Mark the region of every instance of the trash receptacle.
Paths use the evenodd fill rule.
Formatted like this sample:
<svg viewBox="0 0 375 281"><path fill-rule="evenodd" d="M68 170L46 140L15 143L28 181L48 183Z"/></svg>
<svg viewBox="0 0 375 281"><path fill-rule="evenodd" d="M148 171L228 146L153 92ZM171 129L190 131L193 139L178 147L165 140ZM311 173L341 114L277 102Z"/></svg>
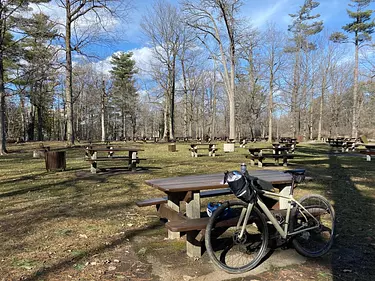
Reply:
<svg viewBox="0 0 375 281"><path fill-rule="evenodd" d="M176 152L176 144L174 143L170 144L168 146L168 151L171 152Z"/></svg>
<svg viewBox="0 0 375 281"><path fill-rule="evenodd" d="M47 151L45 154L45 159L46 169L47 171L60 170L62 171L66 169L66 151Z"/></svg>

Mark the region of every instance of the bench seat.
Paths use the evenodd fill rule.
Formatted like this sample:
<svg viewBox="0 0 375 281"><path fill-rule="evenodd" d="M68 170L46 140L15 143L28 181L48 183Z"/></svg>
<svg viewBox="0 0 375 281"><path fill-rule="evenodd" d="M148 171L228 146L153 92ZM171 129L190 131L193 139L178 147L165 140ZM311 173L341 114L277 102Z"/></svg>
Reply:
<svg viewBox="0 0 375 281"><path fill-rule="evenodd" d="M86 158L85 157L85 161L95 162L98 161L107 161L124 160L134 160L138 161L143 160L148 160L145 158L138 158L138 157L134 159L130 158L127 156L114 156L110 157L97 157L96 159Z"/></svg>
<svg viewBox="0 0 375 281"><path fill-rule="evenodd" d="M283 165L286 166L287 166L287 159L293 159L294 157L294 155L288 154L263 154L259 155L246 155L246 158L249 158L251 161L251 166L253 166L255 165L255 161L253 160L257 160L258 162L258 167L263 167L263 160L267 158L274 158L275 160L275 164L279 165L279 159L283 159Z"/></svg>
<svg viewBox="0 0 375 281"><path fill-rule="evenodd" d="M191 156L194 157L198 157L198 150L207 149L209 154L209 156L215 157L215 153L220 149L218 148L196 148L190 147L189 150L191 152Z"/></svg>
<svg viewBox="0 0 375 281"><path fill-rule="evenodd" d="M202 217L204 218L191 219L172 221L166 223L166 228L173 232L184 232L200 230L204 230L206 227L209 221L209 217ZM234 226L238 223L238 218L236 217L237 218L233 218L221 221L215 225L217 226L215 227L227 227Z"/></svg>

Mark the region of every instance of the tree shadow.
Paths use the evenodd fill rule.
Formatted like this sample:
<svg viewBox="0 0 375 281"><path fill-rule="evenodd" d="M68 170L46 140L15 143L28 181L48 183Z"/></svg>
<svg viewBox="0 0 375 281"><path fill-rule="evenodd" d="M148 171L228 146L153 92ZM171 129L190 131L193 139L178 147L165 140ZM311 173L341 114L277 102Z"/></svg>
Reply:
<svg viewBox="0 0 375 281"><path fill-rule="evenodd" d="M373 167L357 161L357 165L351 165L353 160L348 158L344 158L330 155L329 160L329 169L332 179L327 181L327 186L331 191L331 198L334 202L334 206L336 213L336 234L334 246L331 251L331 261L333 280L375 280L375 261L374 257L375 253L375 200L370 196L366 196L369 192L373 193L374 189L373 185L374 181L373 175L369 181L363 180L368 171L372 176L374 171Z"/></svg>
<svg viewBox="0 0 375 281"><path fill-rule="evenodd" d="M155 229L163 227L161 222L155 221L154 223L147 226L148 227L139 228L127 231L119 238L111 241L111 242L102 246L96 247L82 253L73 258L71 257L64 259L60 260L46 268L41 269L37 271L31 276L21 279L27 281L36 281L41 280L48 277L49 274L57 272L61 270L66 269L83 260L90 256L110 250L112 250L121 245L127 243L131 239L140 234L144 234ZM151 272L148 273L151 275Z"/></svg>

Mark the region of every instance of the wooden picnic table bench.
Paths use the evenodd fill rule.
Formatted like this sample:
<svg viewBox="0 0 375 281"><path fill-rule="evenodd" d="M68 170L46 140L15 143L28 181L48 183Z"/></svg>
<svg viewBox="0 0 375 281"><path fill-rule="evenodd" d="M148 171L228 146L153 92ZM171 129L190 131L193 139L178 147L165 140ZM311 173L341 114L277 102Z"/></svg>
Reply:
<svg viewBox="0 0 375 281"><path fill-rule="evenodd" d="M109 147L103 148L86 147L85 152L85 161L88 161L91 165L90 171L93 173L97 173L98 169L96 164L101 161L124 161L128 163L129 170L135 171L137 164L139 164L141 160L148 160L145 158L138 158L138 151L145 151L142 149L134 147L124 148L116 148L107 146ZM128 152L128 155L117 155L116 151L117 152ZM106 152L108 154L105 156L99 156L97 155L102 152Z"/></svg>
<svg viewBox="0 0 375 281"><path fill-rule="evenodd" d="M257 162L258 167L263 167L263 160L267 158L272 158L275 160L275 164L279 166L279 159L283 159L283 166L287 166L288 160L289 159L293 159L294 155L287 153L290 149L289 147L281 146L282 147L275 146L272 148L249 148L249 151L250 155L245 155L247 156L245 157L250 159L250 166L254 166L256 162L254 161L258 161ZM264 153L264 150L271 150L274 152L272 153Z"/></svg>
<svg viewBox="0 0 375 281"><path fill-rule="evenodd" d="M364 150L360 150L359 152L364 154L366 155L366 159L367 161L371 161L372 155L375 155L375 144L373 144L367 143L369 144L363 144L363 147L364 145L366 149Z"/></svg>
<svg viewBox="0 0 375 281"><path fill-rule="evenodd" d="M156 205L160 217L168 219L166 226L168 230L168 238L172 239L179 238L181 232L186 232L186 243L187 255L191 257L201 256L202 250L202 232L205 228L209 218L203 216L201 209L201 198L219 196L231 194L227 184L223 184L224 173L217 174L197 175L147 180L146 183L154 188L164 192L166 197L155 198L142 201L137 203L139 207ZM259 171L251 171L251 175L255 176L263 180L270 182L273 186L286 194L290 191L290 187L292 179L290 175L279 171L265 170ZM280 205L285 206L285 199L280 199ZM272 205L279 201L272 199Z"/></svg>
<svg viewBox="0 0 375 281"><path fill-rule="evenodd" d="M206 149L204 150L208 149L208 156L216 157L216 152L218 149L214 143L201 143L197 144L193 143L195 144L190 144L190 148L189 148L192 157L198 157L198 149ZM202 147L203 145L204 147L204 148ZM207 145L207 148L206 147Z"/></svg>

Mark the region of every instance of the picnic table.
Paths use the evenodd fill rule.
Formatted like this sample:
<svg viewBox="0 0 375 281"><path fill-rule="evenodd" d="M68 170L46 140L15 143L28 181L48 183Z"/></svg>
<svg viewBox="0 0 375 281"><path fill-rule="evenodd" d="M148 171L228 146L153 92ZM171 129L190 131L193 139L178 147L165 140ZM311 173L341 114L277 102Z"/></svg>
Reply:
<svg viewBox="0 0 375 281"><path fill-rule="evenodd" d="M196 175L148 180L145 182L154 188L164 192L167 196L160 198L149 199L141 202L136 202L139 207L157 205L159 216L168 219L166 226L168 230L168 238L172 239L180 237L180 232L186 232L186 245L187 255L191 257L201 256L202 252L202 240L204 236L202 233L206 227L209 218L202 215L201 210L201 198L221 196L225 195L232 194L227 184L223 184L224 173L215 173L217 174ZM268 182L272 184L274 188L278 188L282 194L287 195L290 191L292 179L290 175L279 171L267 170L262 170L258 171L250 171L250 174ZM279 202L280 208L286 208L286 199L281 199L280 201L273 200L271 207ZM181 210L186 209L185 215Z"/></svg>
<svg viewBox="0 0 375 281"><path fill-rule="evenodd" d="M263 167L263 160L267 158L272 158L275 160L275 164L279 166L279 159L283 159L283 166L287 166L287 159L291 159L295 156L288 153L292 148L287 146L281 146L281 145L277 143L273 143L273 147L253 147L248 149L250 154L245 157L250 158L250 162L251 166L255 166L255 161L257 161L258 165L258 167ZM271 152L273 153L265 153L263 152L269 150L273 151Z"/></svg>
<svg viewBox="0 0 375 281"><path fill-rule="evenodd" d="M100 161L125 161L129 170L135 171L138 163L142 160L147 160L144 158L138 158L138 152L144 150L136 147L118 148L108 146L105 148L86 147L85 152L85 161L90 162L91 166L90 171L93 173L97 173L98 169L96 164ZM124 156L121 152L128 152ZM120 153L118 156L118 151ZM101 156L98 154L102 154ZM105 154L105 156L102 155Z"/></svg>
<svg viewBox="0 0 375 281"><path fill-rule="evenodd" d="M368 143L366 144L362 144L364 145L366 149L363 151L360 152L363 153L366 155L366 159L367 161L371 161L371 155L375 155L375 143Z"/></svg>
<svg viewBox="0 0 375 281"><path fill-rule="evenodd" d="M189 150L190 150L192 158L193 157L198 157L198 151L199 149L203 149L208 150L208 156L216 157L216 152L218 149L215 143L191 143L190 146Z"/></svg>

